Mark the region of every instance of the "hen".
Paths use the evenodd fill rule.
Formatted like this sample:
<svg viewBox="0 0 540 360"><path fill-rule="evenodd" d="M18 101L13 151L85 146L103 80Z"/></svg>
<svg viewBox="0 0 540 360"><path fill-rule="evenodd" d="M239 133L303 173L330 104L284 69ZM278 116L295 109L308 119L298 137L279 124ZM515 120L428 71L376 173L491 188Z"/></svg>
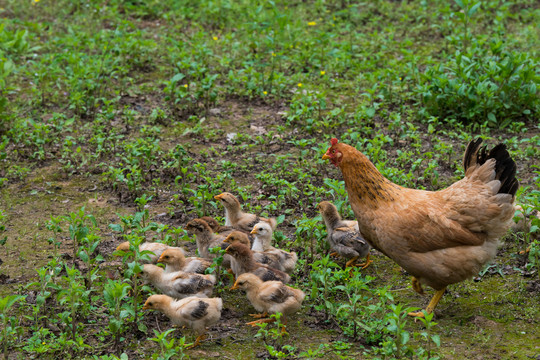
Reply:
<svg viewBox="0 0 540 360"><path fill-rule="evenodd" d="M346 220L342 220L335 205L327 201L322 201L317 207L321 213L326 226L328 235L327 240L329 242L331 249L341 256L347 259L346 267L355 266L359 266L363 269L367 267L372 262L369 258L369 253L370 247L360 234L357 221ZM366 257L366 262L362 264L356 264L357 258Z"/></svg>
<svg viewBox="0 0 540 360"><path fill-rule="evenodd" d="M146 301L142 310L157 310L165 314L175 325L182 326L187 326L195 330L198 336L194 344L189 347L192 348L200 344L200 341L205 338L206 327L213 325L220 319L223 304L221 298L208 298L188 297L181 300L176 300L166 295L151 295Z"/></svg>
<svg viewBox="0 0 540 360"><path fill-rule="evenodd" d="M333 138L330 147L322 157L341 169L351 206L359 223L361 234L372 246L392 259L413 276L413 290L423 294L422 283L434 288L436 292L426 309L427 314L432 312L444 293L447 286L467 279L477 274L495 256L499 238L509 230L514 212L514 200L519 184L515 176L517 166L502 143L487 152L485 146L481 148L481 138L468 144L463 160L465 177L445 189L438 191L426 191L405 188L388 181L360 151ZM410 316L424 316L423 312L414 312Z"/></svg>

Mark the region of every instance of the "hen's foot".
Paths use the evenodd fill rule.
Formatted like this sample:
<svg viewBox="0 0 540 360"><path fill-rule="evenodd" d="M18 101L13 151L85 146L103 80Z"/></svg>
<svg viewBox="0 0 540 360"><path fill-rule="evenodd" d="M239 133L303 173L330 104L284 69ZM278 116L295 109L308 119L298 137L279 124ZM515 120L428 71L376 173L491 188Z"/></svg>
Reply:
<svg viewBox="0 0 540 360"><path fill-rule="evenodd" d="M430 314L434 311L434 309L442 297L445 292L445 288L444 288L440 290L437 290L433 297L428 305L425 310L425 313ZM409 316L416 317L425 317L425 315L423 311L418 311L420 312L412 312L408 313Z"/></svg>

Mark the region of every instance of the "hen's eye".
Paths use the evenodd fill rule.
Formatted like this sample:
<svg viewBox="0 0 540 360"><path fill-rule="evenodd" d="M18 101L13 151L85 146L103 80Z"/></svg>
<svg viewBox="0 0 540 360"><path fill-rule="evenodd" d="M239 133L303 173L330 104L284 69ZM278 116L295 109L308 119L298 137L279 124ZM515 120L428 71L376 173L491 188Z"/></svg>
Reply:
<svg viewBox="0 0 540 360"><path fill-rule="evenodd" d="M333 152L331 153L335 153L335 149L331 151Z"/></svg>

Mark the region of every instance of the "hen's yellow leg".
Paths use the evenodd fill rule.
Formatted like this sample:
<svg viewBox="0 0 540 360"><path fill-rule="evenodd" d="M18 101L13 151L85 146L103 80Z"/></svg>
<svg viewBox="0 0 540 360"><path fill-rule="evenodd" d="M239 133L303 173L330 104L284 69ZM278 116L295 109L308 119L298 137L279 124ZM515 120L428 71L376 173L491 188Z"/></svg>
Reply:
<svg viewBox="0 0 540 360"><path fill-rule="evenodd" d="M432 313L434 309L442 297L445 292L446 287L442 289L437 291L436 292L428 305L425 310L428 314ZM419 311L420 312L412 312L408 313L409 316L418 317L423 317L425 316L423 312Z"/></svg>
<svg viewBox="0 0 540 360"><path fill-rule="evenodd" d="M188 347L188 349L191 349L199 345L200 345L200 341L204 340L206 338L206 334L203 334L198 336L193 344Z"/></svg>

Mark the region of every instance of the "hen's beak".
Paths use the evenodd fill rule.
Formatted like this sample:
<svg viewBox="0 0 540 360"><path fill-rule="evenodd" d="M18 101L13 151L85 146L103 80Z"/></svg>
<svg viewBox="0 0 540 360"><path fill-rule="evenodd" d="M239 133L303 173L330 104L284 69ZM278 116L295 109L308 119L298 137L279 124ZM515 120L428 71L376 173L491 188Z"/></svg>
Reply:
<svg viewBox="0 0 540 360"><path fill-rule="evenodd" d="M257 229L253 229L250 233L251 234L257 234L258 233Z"/></svg>
<svg viewBox="0 0 540 360"><path fill-rule="evenodd" d="M325 153L322 157L322 160L331 159L329 158L331 157L326 154Z"/></svg>

